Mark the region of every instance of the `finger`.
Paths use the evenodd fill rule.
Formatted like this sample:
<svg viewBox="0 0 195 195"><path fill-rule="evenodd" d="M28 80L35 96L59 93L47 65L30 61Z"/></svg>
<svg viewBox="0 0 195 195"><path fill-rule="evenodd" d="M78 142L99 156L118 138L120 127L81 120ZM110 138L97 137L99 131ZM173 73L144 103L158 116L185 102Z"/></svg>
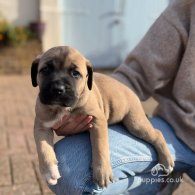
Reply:
<svg viewBox="0 0 195 195"><path fill-rule="evenodd" d="M66 136L75 134L80 133L92 128L93 126L93 124L89 124L91 123L88 124L81 129L79 128L80 129L75 129L71 131L66 131L68 130L64 131L64 129L59 129L55 130L56 134L59 136Z"/></svg>
<svg viewBox="0 0 195 195"><path fill-rule="evenodd" d="M80 129L75 127L79 126L77 125L80 124L86 117L86 115L76 115L71 117L64 116L67 118L63 118L62 121L63 122L59 122L54 126L56 127L53 127L57 135L64 135L62 136L73 134L79 132ZM65 120L67 121L64 121ZM61 123L63 124L60 124Z"/></svg>
<svg viewBox="0 0 195 195"><path fill-rule="evenodd" d="M88 129L93 127L93 124L89 122L91 122L93 118L92 116L78 116L74 118L77 118L77 122L71 123L69 119L69 123L64 124L61 128L55 130L56 134L59 136L65 136L74 134L85 131ZM78 124L79 122L79 126Z"/></svg>
<svg viewBox="0 0 195 195"><path fill-rule="evenodd" d="M59 129L55 130L54 130L56 134L56 135L61 136L67 136L68 134L63 131Z"/></svg>
<svg viewBox="0 0 195 195"><path fill-rule="evenodd" d="M85 130L89 128L92 124L89 123L92 121L93 117L91 116L87 116L75 127L75 131L84 130L85 128Z"/></svg>
<svg viewBox="0 0 195 195"><path fill-rule="evenodd" d="M90 123L88 124L80 130L82 131L80 132L83 132L92 128L93 126L94 125Z"/></svg>
<svg viewBox="0 0 195 195"><path fill-rule="evenodd" d="M69 120L70 116L71 115L64 115L62 119L56 122L56 123L53 127L53 129L57 129L62 126L65 122Z"/></svg>
<svg viewBox="0 0 195 195"><path fill-rule="evenodd" d="M86 119L86 115L75 115L77 116L70 117L70 119L64 124L63 129L67 132L71 132L69 133L73 132L73 134L76 129L80 130L78 129L80 128L77 128L79 124L83 124L81 123ZM80 127L86 126L84 125Z"/></svg>

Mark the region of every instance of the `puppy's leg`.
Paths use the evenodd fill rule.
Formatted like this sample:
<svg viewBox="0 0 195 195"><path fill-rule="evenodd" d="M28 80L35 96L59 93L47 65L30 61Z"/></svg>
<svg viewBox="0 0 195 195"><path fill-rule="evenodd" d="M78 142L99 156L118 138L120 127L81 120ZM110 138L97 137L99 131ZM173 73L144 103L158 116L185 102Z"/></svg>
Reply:
<svg viewBox="0 0 195 195"><path fill-rule="evenodd" d="M58 169L56 156L53 147L53 131L50 129L46 129L35 123L34 134L37 150L38 154L40 171L44 176L47 181L50 185L54 185L57 184L57 179L61 178L60 177L60 174Z"/></svg>
<svg viewBox="0 0 195 195"><path fill-rule="evenodd" d="M168 173L172 172L174 165L174 161L166 144L166 142L162 134L159 130L153 128L152 126L145 115L140 102L137 98L135 98L132 104L128 113L123 120L124 124L131 133L137 137L142 139L152 144L155 148L158 154L159 162L160 163L164 165L166 169L165 171Z"/></svg>
<svg viewBox="0 0 195 195"><path fill-rule="evenodd" d="M93 178L94 182L98 184L101 187L106 187L111 181L112 183L112 168L110 164L109 146L108 141L108 132L107 123L106 119L102 117L103 118L98 117L98 119L94 119L94 126L90 131L90 136L92 147L92 160L93 174Z"/></svg>

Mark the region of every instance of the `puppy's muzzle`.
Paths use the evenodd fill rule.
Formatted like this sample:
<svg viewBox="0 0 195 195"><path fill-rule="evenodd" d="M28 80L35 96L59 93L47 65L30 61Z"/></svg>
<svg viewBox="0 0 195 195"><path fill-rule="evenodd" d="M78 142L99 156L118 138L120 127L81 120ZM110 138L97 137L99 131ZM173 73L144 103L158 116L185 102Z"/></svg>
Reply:
<svg viewBox="0 0 195 195"><path fill-rule="evenodd" d="M58 96L59 97L63 96L70 87L68 85L64 85L56 83L54 84L53 84L50 90L51 90L51 92L54 96Z"/></svg>
<svg viewBox="0 0 195 195"><path fill-rule="evenodd" d="M49 83L42 88L41 88L39 96L40 96L40 99L43 104L54 105L58 105L68 107L73 105L76 100L76 96L72 86L70 84L59 81L54 81Z"/></svg>

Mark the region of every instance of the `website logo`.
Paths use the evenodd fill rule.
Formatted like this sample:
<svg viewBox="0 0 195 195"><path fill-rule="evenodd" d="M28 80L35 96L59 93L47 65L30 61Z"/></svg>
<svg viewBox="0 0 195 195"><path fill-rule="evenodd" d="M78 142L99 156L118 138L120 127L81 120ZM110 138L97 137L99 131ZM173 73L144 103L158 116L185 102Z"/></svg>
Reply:
<svg viewBox="0 0 195 195"><path fill-rule="evenodd" d="M153 176L157 176L158 174L158 177L165 177L169 175L169 170L165 168L166 167L162 164L159 164L157 165L151 169L151 175Z"/></svg>

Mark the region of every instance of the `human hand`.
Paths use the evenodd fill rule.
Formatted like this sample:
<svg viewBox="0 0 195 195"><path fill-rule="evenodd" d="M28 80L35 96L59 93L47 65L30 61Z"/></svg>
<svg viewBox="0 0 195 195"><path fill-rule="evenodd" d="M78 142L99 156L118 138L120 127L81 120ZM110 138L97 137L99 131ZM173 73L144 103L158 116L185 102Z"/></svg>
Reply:
<svg viewBox="0 0 195 195"><path fill-rule="evenodd" d="M91 124L93 118L92 116L84 115L76 115L72 116L66 115L62 118L63 119L59 121L53 126L53 130L55 131L58 136L65 136L75 134L86 131L88 129L92 128L93 126L92 122Z"/></svg>

